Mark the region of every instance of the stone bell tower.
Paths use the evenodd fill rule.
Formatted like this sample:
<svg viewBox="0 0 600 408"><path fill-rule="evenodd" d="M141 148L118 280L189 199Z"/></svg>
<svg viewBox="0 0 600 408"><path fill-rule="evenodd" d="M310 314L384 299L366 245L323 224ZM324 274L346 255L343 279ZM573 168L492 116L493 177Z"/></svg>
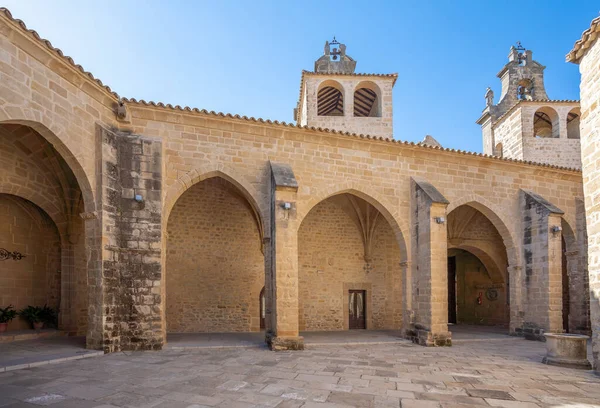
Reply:
<svg viewBox="0 0 600 408"><path fill-rule="evenodd" d="M556 100L549 99L544 84L544 71L546 67L532 59L532 50L527 50L518 43L516 47L512 46L509 51L508 62L497 75L502 85L500 98L497 104L494 103L494 93L489 87L486 91L485 96L486 107L477 122L482 128L484 153L502 157L575 168L581 168L579 136L579 123L580 113L578 101Z"/></svg>
<svg viewBox="0 0 600 408"><path fill-rule="evenodd" d="M375 74L355 73L356 61L346 53L346 45L338 42L335 38L325 43L323 54L314 64L314 71L303 71L301 83L300 98L294 112L294 117L299 125L332 129L340 131L386 137L392 138L392 121L393 117L392 96L392 89L397 78L397 74Z"/></svg>

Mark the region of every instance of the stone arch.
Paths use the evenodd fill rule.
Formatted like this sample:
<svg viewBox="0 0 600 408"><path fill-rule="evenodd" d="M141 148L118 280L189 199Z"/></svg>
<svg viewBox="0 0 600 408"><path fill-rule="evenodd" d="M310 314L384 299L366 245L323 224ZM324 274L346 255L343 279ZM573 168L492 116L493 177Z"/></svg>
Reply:
<svg viewBox="0 0 600 408"><path fill-rule="evenodd" d="M567 125L567 139L580 139L580 125L581 111L579 107L576 107L570 110L567 114L566 121Z"/></svg>
<svg viewBox="0 0 600 408"><path fill-rule="evenodd" d="M179 197L192 186L198 183L211 178L218 177L223 179L233 184L244 197L249 204L255 218L261 239L261 241L264 237L264 232L268 231L265 214L267 214L267 209L259 204L265 200L260 200L260 195L258 191L239 174L234 169L223 164L216 164L192 170L185 175L179 178L166 192L163 207L163 227L165 228L172 210Z"/></svg>
<svg viewBox="0 0 600 408"><path fill-rule="evenodd" d="M447 215L455 209L463 205L468 205L474 208L483 214L494 226L502 238L507 252L508 261L511 268L520 265L520 256L512 231L507 227L508 223L505 221L509 218L503 214L502 210L491 202L480 196L475 194L471 194L452 201L447 208Z"/></svg>
<svg viewBox="0 0 600 408"><path fill-rule="evenodd" d="M344 116L344 100L345 94L343 86L338 82L334 80L325 80L319 84L317 91L317 116Z"/></svg>
<svg viewBox="0 0 600 408"><path fill-rule="evenodd" d="M354 117L381 117L381 90L377 84L371 81L361 81L356 86L354 90Z"/></svg>
<svg viewBox="0 0 600 408"><path fill-rule="evenodd" d="M24 185L20 186L10 186L0 182L0 194L5 194L25 199L43 210L54 223L60 232L61 238L64 237L67 221L68 222L63 212L53 202L36 191Z"/></svg>
<svg viewBox="0 0 600 408"><path fill-rule="evenodd" d="M545 138L559 138L560 132L560 119L556 110L548 106L538 108L534 113L533 116L534 137Z"/></svg>
<svg viewBox="0 0 600 408"><path fill-rule="evenodd" d="M373 189L368 188L353 182L345 182L328 188L315 195L311 195L309 199L299 203L297 215L297 224L300 228L304 219L317 204L333 196L347 193L359 197L377 209L384 217L391 227L393 231L400 249L402 262L408 261L408 253L404 231L409 230L406 221L401 218L398 210L392 212L387 208L396 208L389 203L387 199Z"/></svg>
<svg viewBox="0 0 600 408"><path fill-rule="evenodd" d="M481 262L492 275L492 279L494 280L494 283L505 283L506 279L506 270L505 266L499 264L485 251L473 245L460 244L456 245L448 246L448 250L453 249L460 249L469 252L480 260Z"/></svg>
<svg viewBox="0 0 600 408"><path fill-rule="evenodd" d="M67 164L75 177L82 194L85 212L88 213L93 213L96 209L94 192L92 188L88 177L79 160L67 146L63 140L67 138L63 135L65 131L53 123L50 127L37 121L18 119L10 119L5 117L2 110L0 110L0 125L5 124L11 124L27 126L34 130L48 142L58 153Z"/></svg>
<svg viewBox="0 0 600 408"><path fill-rule="evenodd" d="M258 204L241 180L224 169L205 169L201 172L196 170L187 174L186 182L181 180L169 190L168 210L163 221L163 256L164 272L162 276L165 298L165 310L164 315L167 332L208 332L259 331L259 293L265 282L265 262L262 245L262 221L258 212Z"/></svg>

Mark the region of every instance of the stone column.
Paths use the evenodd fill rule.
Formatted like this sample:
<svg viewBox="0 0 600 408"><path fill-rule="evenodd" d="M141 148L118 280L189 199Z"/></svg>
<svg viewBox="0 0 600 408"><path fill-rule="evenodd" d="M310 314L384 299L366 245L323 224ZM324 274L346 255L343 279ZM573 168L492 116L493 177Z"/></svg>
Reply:
<svg viewBox="0 0 600 408"><path fill-rule="evenodd" d="M445 198L438 190L425 180L413 178L411 184L411 207L412 223L411 227L412 251L412 305L414 313L413 322L405 323L405 334L416 343L426 346L451 346L451 334L448 330L448 292L446 208L449 202Z"/></svg>
<svg viewBox="0 0 600 408"><path fill-rule="evenodd" d="M99 133L101 138L101 230L102 252L101 275L103 348L106 353L127 350L159 350L163 347L165 334L163 315L161 248L162 234L162 141L101 128Z"/></svg>
<svg viewBox="0 0 600 408"><path fill-rule="evenodd" d="M270 265L271 269L269 275L271 279L271 330L267 334L266 342L272 350L300 350L304 348L303 338L299 336L298 283L298 250L297 233L298 229L297 210L297 195L298 185L290 165L271 162L271 190L271 219L270 244L267 250L271 259Z"/></svg>
<svg viewBox="0 0 600 408"><path fill-rule="evenodd" d="M536 340L544 341L544 332L562 333L562 236L560 230L563 212L539 195L531 191L521 190L521 205L522 211L524 276L523 283L523 301L524 315L522 332L526 338Z"/></svg>

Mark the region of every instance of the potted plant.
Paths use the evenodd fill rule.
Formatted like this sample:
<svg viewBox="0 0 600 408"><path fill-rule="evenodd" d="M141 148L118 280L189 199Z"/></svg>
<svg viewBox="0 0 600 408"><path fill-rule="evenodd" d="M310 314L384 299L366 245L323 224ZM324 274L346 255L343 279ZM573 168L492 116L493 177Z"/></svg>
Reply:
<svg viewBox="0 0 600 408"><path fill-rule="evenodd" d="M0 333L5 332L7 329L8 323L14 319L17 315L17 312L12 305L10 305L5 308L0 308Z"/></svg>
<svg viewBox="0 0 600 408"><path fill-rule="evenodd" d="M20 311L19 310L19 315L26 320L30 322L35 330L39 330L43 328L44 323L43 318L43 308L38 306L28 306Z"/></svg>
<svg viewBox="0 0 600 408"><path fill-rule="evenodd" d="M41 311L41 319L45 326L49 328L58 328L58 310L45 305L44 306Z"/></svg>

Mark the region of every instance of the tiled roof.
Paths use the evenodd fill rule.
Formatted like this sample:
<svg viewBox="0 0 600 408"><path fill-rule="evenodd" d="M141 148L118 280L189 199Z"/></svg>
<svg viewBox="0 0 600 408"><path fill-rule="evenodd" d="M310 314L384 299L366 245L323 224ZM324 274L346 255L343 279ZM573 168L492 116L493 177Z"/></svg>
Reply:
<svg viewBox="0 0 600 408"><path fill-rule="evenodd" d="M196 108L185 107L157 102L123 98L119 98L118 94L113 91L81 66L75 63L71 57L65 56L61 50L54 47L48 40L42 39L36 31L27 29L26 25L19 19L14 19L8 9L0 6L0 13L2 13L12 21L18 24L22 30L44 46L84 74L93 81L124 102L134 105L153 107L172 110L207 115L212 117L238 120L281 127L303 129L320 132L350 136L359 139L364 139L378 141L407 146L413 146L423 149L437 150L470 156L482 157L500 161L532 165L553 169L580 172L578 169L506 158L502 158L481 153L470 152L461 150L429 146L416 143L368 135L346 132L324 128L301 126L284 122L267 120L260 118L248 117L226 113L203 110ZM335 74L338 75L349 75L369 77L369 76L390 77L397 78L398 74ZM307 71L303 71L302 75L307 74L321 75L322 74Z"/></svg>
<svg viewBox="0 0 600 408"><path fill-rule="evenodd" d="M53 47L50 41L43 38L34 30L28 29L26 25L22 20L13 18L11 13L6 7L0 7L0 13L2 13L11 21L18 24L23 31L43 45L52 52L56 54L62 59L98 84L101 87L118 98L119 98L118 94L111 90L108 86L103 84L102 81L94 77L91 73L87 71L80 65L75 63L71 57L65 56L61 49Z"/></svg>
<svg viewBox="0 0 600 408"><path fill-rule="evenodd" d="M591 21L590 27L583 32L581 38L575 42L573 49L566 55L566 61L578 64L588 48L591 47L600 34L600 16Z"/></svg>
<svg viewBox="0 0 600 408"><path fill-rule="evenodd" d="M581 169L553 165L529 161L506 158L480 153L465 151L464 150L430 146L419 143L404 141L376 136L347 132L326 128L307 126L303 126L283 121L275 121L220 112L210 111L203 109L184 107L177 105L166 104L159 102L122 98L123 102L134 105L166 109L182 112L186 112L205 115L217 118L223 118L268 125L279 127L301 129L326 133L348 136L358 139L362 139L385 142L387 143L406 146L412 146L423 149L436 150L469 156L481 157L499 161L530 165L547 168L566 171L581 172Z"/></svg>

